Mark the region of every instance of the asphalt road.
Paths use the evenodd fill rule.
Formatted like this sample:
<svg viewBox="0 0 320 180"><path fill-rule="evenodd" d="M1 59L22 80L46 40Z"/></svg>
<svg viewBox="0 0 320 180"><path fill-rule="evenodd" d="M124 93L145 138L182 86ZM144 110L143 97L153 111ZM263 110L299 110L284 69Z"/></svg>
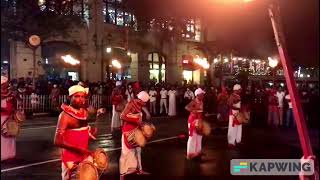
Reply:
<svg viewBox="0 0 320 180"><path fill-rule="evenodd" d="M203 138L203 147L205 155L199 160L190 161L185 158L186 152L186 145L187 139L180 136L187 133L187 121L186 117L177 117L173 118L165 117L156 117L151 120L155 125L157 129L156 134L148 143L142 152L142 165L145 171L151 172L151 175L131 175L125 179L225 179L268 179L271 177L265 176L232 176L230 173L230 160L233 159L300 159L302 154L296 129L284 129L266 128L246 126L243 129L243 142L238 149L231 150L227 148L227 142L226 138L227 130L223 125L212 123L213 130L210 136ZM29 119L23 124L21 133L17 139L17 155L15 159L5 161L1 163L1 178L8 180L42 180L61 179L60 175L61 171L60 150L53 146L53 140L57 118L55 117L44 117L35 119ZM106 115L93 124L99 129L98 139L90 144L90 149L102 148L108 153L110 164L107 172L101 175L100 179L119 179L119 160L121 147L119 134L114 137L110 134L110 116ZM314 152L319 158L319 137L318 130L310 130L310 136L313 146ZM298 179L298 176L273 176L272 179Z"/></svg>

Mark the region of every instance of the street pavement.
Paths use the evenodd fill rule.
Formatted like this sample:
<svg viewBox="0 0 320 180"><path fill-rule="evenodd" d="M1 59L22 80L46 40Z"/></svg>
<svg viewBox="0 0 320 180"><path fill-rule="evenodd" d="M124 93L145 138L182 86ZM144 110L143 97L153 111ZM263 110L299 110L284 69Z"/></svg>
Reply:
<svg viewBox="0 0 320 180"><path fill-rule="evenodd" d="M230 173L230 159L300 159L302 156L298 135L296 129L271 128L253 127L249 125L243 127L243 138L242 143L239 148L231 150L227 148L227 129L225 124L217 123L210 119L213 131L210 136L203 138L203 146L204 156L199 160L193 160L191 161L186 159L187 125L187 117L153 117L150 121L155 124L157 129L156 134L148 143L142 152L142 165L145 171L152 173L149 175L131 175L126 177L126 179L206 179L268 179L271 177L265 176L232 176ZM17 140L17 155L15 159L5 161L1 163L1 178L8 180L42 180L61 179L60 175L61 171L60 150L53 146L53 140L57 119L57 117L41 117L27 120L22 126L22 130ZM99 133L97 140L90 143L90 149L103 148L108 154L110 162L108 170L101 175L100 179L119 179L119 159L121 151L120 133L113 137L110 133L110 114L106 114L90 125L98 127ZM319 137L318 130L310 130L309 134L312 142L315 155L319 158ZM298 176L273 176L272 179L298 179Z"/></svg>

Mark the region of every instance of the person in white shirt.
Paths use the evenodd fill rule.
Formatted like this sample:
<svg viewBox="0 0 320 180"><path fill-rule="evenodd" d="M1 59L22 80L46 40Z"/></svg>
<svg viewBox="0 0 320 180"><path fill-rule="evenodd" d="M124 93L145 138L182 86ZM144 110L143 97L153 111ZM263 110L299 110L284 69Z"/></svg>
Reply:
<svg viewBox="0 0 320 180"><path fill-rule="evenodd" d="M285 97L285 101L286 100L288 104L288 108L286 114L286 127L291 127L293 125L294 127L295 122L294 124L292 105L291 99L289 94L288 93Z"/></svg>
<svg viewBox="0 0 320 180"><path fill-rule="evenodd" d="M189 100L189 102L195 98L194 94L188 87L187 90L184 95L184 97L188 102Z"/></svg>
<svg viewBox="0 0 320 180"><path fill-rule="evenodd" d="M127 98L127 102L128 102L133 99L134 99L134 91L133 93L132 85L129 84L125 93L125 94Z"/></svg>
<svg viewBox="0 0 320 180"><path fill-rule="evenodd" d="M282 126L283 126L283 105L285 94L282 88L283 87L279 87L277 93L276 92L276 96L278 99L278 104L279 120L280 120L279 125Z"/></svg>
<svg viewBox="0 0 320 180"><path fill-rule="evenodd" d="M177 91L173 88L175 87L171 87L171 91L170 89L168 93L169 99L169 108L168 115L171 116L176 116L176 99Z"/></svg>
<svg viewBox="0 0 320 180"><path fill-rule="evenodd" d="M163 110L163 105L165 108L165 113L168 114L167 102L167 98L168 94L167 90L163 87L160 92L161 99L160 100L160 114L162 114Z"/></svg>
<svg viewBox="0 0 320 180"><path fill-rule="evenodd" d="M157 91L155 91L154 87L151 87L150 92L149 90L150 102L150 114L151 112L154 116L156 113L156 101Z"/></svg>

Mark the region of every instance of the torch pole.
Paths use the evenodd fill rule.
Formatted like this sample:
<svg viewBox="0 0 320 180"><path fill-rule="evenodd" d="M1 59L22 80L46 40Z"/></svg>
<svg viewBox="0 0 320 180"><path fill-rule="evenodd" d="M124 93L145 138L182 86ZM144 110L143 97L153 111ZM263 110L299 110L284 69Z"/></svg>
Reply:
<svg viewBox="0 0 320 180"><path fill-rule="evenodd" d="M296 123L301 146L303 152L304 158L314 157L305 121L303 114L302 107L300 102L300 98L297 92L296 82L295 81L292 67L291 62L288 56L287 50L285 45L284 34L282 30L280 18L280 7L278 3L270 4L268 9L270 18L271 20L275 38L280 58L282 64L289 93L292 104L294 116L294 119ZM315 174L313 178L318 179L316 170L315 168ZM304 179L304 176L300 176L300 179Z"/></svg>

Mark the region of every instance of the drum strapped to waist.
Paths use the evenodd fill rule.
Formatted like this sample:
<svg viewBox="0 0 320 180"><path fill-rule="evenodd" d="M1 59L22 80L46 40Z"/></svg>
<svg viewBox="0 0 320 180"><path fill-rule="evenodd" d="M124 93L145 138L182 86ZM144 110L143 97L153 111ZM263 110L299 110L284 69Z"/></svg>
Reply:
<svg viewBox="0 0 320 180"><path fill-rule="evenodd" d="M82 161L77 167L77 180L98 180L99 178L99 176L98 171L96 167L92 162L88 161Z"/></svg>
<svg viewBox="0 0 320 180"><path fill-rule="evenodd" d="M19 123L23 123L21 122L25 121L26 117L24 111L22 110L17 110L14 114L14 119Z"/></svg>
<svg viewBox="0 0 320 180"><path fill-rule="evenodd" d="M133 147L139 147L137 146L144 147L146 143L146 139L142 132L139 128L136 128L128 132L123 133L125 137L126 138L129 145Z"/></svg>
<svg viewBox="0 0 320 180"><path fill-rule="evenodd" d="M140 129L141 129L144 136L148 139L152 137L156 129L154 125L152 123L148 123L144 122L141 126Z"/></svg>
<svg viewBox="0 0 320 180"><path fill-rule="evenodd" d="M210 135L211 131L211 128L209 123L205 121L198 119L196 120L195 121L195 125L196 131L198 134L207 136Z"/></svg>
<svg viewBox="0 0 320 180"><path fill-rule="evenodd" d="M109 160L107 154L103 149L99 148L93 153L93 161L99 171L104 171L108 168Z"/></svg>
<svg viewBox="0 0 320 180"><path fill-rule="evenodd" d="M20 128L19 123L15 120L14 120L12 116L9 116L1 125L1 134L6 137L15 137L19 134L20 130Z"/></svg>
<svg viewBox="0 0 320 180"><path fill-rule="evenodd" d="M250 119L250 112L247 112L243 111L245 112L240 112L235 115L236 119L240 122L238 123L244 124L248 123Z"/></svg>

